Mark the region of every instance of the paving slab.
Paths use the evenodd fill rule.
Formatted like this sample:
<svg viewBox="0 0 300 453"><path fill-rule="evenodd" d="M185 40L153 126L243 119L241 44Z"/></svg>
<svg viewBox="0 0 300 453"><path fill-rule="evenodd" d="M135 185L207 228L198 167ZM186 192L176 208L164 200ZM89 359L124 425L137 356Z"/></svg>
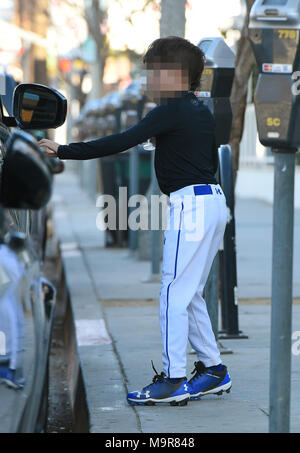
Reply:
<svg viewBox="0 0 300 453"><path fill-rule="evenodd" d="M269 355L270 321L270 306L259 306L243 305L240 309L240 319L241 327L249 336L249 340L227 340L223 343L235 352L222 359L229 369L233 384L231 393L223 396L208 396L199 401L190 401L186 407L155 406L147 407L137 406L136 409L143 432L176 433L203 433L207 432L242 433L268 432L269 394ZM124 371L130 391L139 389L151 383L152 376L151 359L159 371L161 367L161 342L158 321L158 308L155 304L140 306L115 306L106 302L105 309L108 325L118 353L121 358ZM293 356L292 377L291 432L300 432L300 356ZM294 306L293 328L296 332L300 327L300 306ZM189 378L196 355L187 353L187 368Z"/></svg>
<svg viewBox="0 0 300 453"><path fill-rule="evenodd" d="M272 259L272 235L273 209L272 205L266 202L258 200L237 198L235 210L236 228L237 271L238 289L238 294L240 298L258 298L271 297ZM300 210L295 208L294 215L294 241L293 270L293 297L300 298Z"/></svg>
<svg viewBox="0 0 300 453"><path fill-rule="evenodd" d="M81 344L78 335L77 343L89 410L91 432L105 432L110 433L129 432L268 432L270 305L262 305L270 296L271 260L272 207L262 201L237 199L236 208L238 283L239 295L245 301L240 307L240 329L249 336L249 340L226 340L223 344L233 350L233 354L223 358L229 367L233 382L232 393L221 397L211 396L189 403L187 407L129 407L126 402L126 391L138 389L150 383L153 375L150 361L153 360L159 371L161 364L161 341L159 328L157 299L160 287L160 283L143 283L142 279L149 274L150 262L139 261L130 255L126 249L104 248L104 235L96 227L97 208L94 200L81 191L76 173L68 172L56 178L53 202L55 227L59 239L75 324L79 321L99 321L99 325L104 325L107 331L105 335L99 334L99 344ZM300 356L293 356L291 430L300 433ZM300 255L300 211L295 211L294 297L300 297L299 259ZM300 307L295 304L293 315L293 331L300 331ZM192 370L195 357L188 351L188 373ZM101 342L100 337L111 340Z"/></svg>

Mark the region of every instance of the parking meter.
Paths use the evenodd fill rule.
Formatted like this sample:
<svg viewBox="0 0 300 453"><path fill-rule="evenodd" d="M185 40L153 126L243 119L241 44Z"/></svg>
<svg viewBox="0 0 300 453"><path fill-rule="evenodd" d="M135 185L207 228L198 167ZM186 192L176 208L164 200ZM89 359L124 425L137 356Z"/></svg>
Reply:
<svg viewBox="0 0 300 453"><path fill-rule="evenodd" d="M298 124L300 118L299 91L296 81L300 67L299 43L300 21L300 0L256 0L250 12L249 27L249 36L259 69L259 75L254 98L259 137L261 144L271 147L274 152L274 176L272 266L272 289L271 293L272 303L271 330L269 428L270 432L289 432L290 420L290 386L286 384L291 381L291 357L293 266L294 204L295 152L300 144L300 132Z"/></svg>
<svg viewBox="0 0 300 453"><path fill-rule="evenodd" d="M146 101L146 97L142 90L142 85L141 81L137 80L133 80L131 83L124 91L121 95L121 100L124 111L133 110L137 110L137 120L139 121L142 117L144 105Z"/></svg>
<svg viewBox="0 0 300 453"><path fill-rule="evenodd" d="M204 52L206 61L201 80L201 90L196 93L198 97L210 110L214 116L216 123L216 135L217 145L226 144L229 142L232 122L232 110L230 100L231 91L233 83L235 68L235 56L233 52L225 42L223 38L204 38L198 43L198 47Z"/></svg>
<svg viewBox="0 0 300 453"><path fill-rule="evenodd" d="M204 38L198 43L198 47L205 53L205 65L201 79L199 91L194 94L207 106L215 118L216 128L216 144L219 149L219 166L216 178L222 187L225 195L228 209L230 213L230 219L227 223L223 241L223 249L220 250L218 263L211 268L217 275L210 275L209 281L214 281L215 288L210 282L205 290L206 300L214 331L218 333L218 311L216 294L218 293L218 266L220 270L222 321L222 335L218 338L246 338L239 329L237 299L236 255L235 238L234 191L232 171L232 158L230 146L219 146L228 144L230 139L233 115L230 99L235 72L235 54L225 42L223 38L218 37L214 38Z"/></svg>
<svg viewBox="0 0 300 453"><path fill-rule="evenodd" d="M260 142L265 146L288 151L295 151L300 144L300 129L296 126L300 118L300 98L298 94L293 73L300 70L299 36L300 30L300 0L257 0L250 11L249 36L258 65L259 73L258 81L255 92L254 101L256 110L257 124Z"/></svg>

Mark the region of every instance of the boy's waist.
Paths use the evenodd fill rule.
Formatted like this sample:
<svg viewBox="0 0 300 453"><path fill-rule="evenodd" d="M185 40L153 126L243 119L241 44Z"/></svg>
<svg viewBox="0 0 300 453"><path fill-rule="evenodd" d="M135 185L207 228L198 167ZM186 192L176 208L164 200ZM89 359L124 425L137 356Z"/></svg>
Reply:
<svg viewBox="0 0 300 453"><path fill-rule="evenodd" d="M223 191L220 185L218 184L196 184L194 185L189 185L177 190L170 193L170 201L175 198L188 195L195 196L203 196L207 195L216 196L224 195Z"/></svg>

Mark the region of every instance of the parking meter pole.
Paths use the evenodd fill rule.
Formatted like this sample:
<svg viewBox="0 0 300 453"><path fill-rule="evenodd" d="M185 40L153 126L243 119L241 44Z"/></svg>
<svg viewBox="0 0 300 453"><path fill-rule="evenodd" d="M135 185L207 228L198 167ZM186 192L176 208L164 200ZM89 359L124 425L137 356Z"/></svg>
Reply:
<svg viewBox="0 0 300 453"><path fill-rule="evenodd" d="M151 270L152 278L159 278L160 274L160 268L161 246L161 233L160 229L156 230L151 230ZM154 169L154 159L155 153L153 150L152 155L152 181L151 188L152 186L151 195L160 195L160 191ZM159 227L161 224L161 218L159 218ZM160 216L160 212L158 215Z"/></svg>
<svg viewBox="0 0 300 453"><path fill-rule="evenodd" d="M212 326L213 331L215 335L216 340L218 340L219 313L219 267L220 257L218 252L213 261L207 281L205 287L204 291L205 295L205 300L207 307ZM218 179L218 171L215 175L215 178Z"/></svg>
<svg viewBox="0 0 300 453"><path fill-rule="evenodd" d="M270 371L270 410L269 427L271 433L289 432L290 405L291 355L292 292L293 262L294 192L295 154L300 145L300 132L298 121L300 109L299 96L299 88L295 84L294 73L300 70L300 0L256 0L250 12L249 29L249 37L260 72L254 96L259 138L260 142L266 147L271 147L275 155L274 178L273 230L272 285L271 346Z"/></svg>
<svg viewBox="0 0 300 453"><path fill-rule="evenodd" d="M239 330L238 311L237 286L237 268L236 257L235 211L234 183L233 179L232 158L231 149L229 145L222 145L219 149L219 179L226 198L227 207L230 214L226 227L223 240L223 249L220 253L221 283L222 297L222 330L219 336L220 339L245 339L249 338Z"/></svg>
<svg viewBox="0 0 300 453"><path fill-rule="evenodd" d="M139 151L137 146L130 150L129 165L129 196L136 195L139 193ZM138 244L138 231L131 230L129 225L129 232L128 230L129 240L129 249L133 252L137 250ZM136 208L129 208L129 215L134 209Z"/></svg>
<svg viewBox="0 0 300 453"><path fill-rule="evenodd" d="M129 150L129 180L128 184L129 196L138 195L139 191L139 151L137 146ZM125 122L125 128L129 128L133 126L137 123L138 119L138 114L136 108L134 109L132 105L129 105L131 108L126 111ZM138 232L131 229L129 224L128 235L128 240L129 252L130 254L134 253L137 249L138 245ZM134 211L135 207L130 207L128 210L129 216ZM129 107L128 106L125 102L125 106Z"/></svg>
<svg viewBox="0 0 300 453"><path fill-rule="evenodd" d="M272 269L272 300L271 333L270 380L270 407L269 430L273 433L289 433L290 411L291 352L292 316L292 286L293 264L293 239L294 217L294 185L295 163L295 153L284 153L279 151L274 153L275 159L274 192L273 225L273 246Z"/></svg>
<svg viewBox="0 0 300 453"><path fill-rule="evenodd" d="M152 258L151 263L151 272L153 277L161 275L160 274L160 260L161 250L160 246L161 242L161 234L160 230L153 230L151 233L151 254Z"/></svg>
<svg viewBox="0 0 300 453"><path fill-rule="evenodd" d="M214 334L215 334L216 340L218 339L218 301L219 297L218 290L219 263L219 257L218 252L214 259L207 281L205 287L205 299Z"/></svg>
<svg viewBox="0 0 300 453"><path fill-rule="evenodd" d="M195 92L205 106L209 108L215 119L216 127L216 143L219 147L220 175L219 182L225 194L228 206L228 199L230 202L231 220L227 225L224 237L224 251L219 254L219 265L221 269L221 275L225 277L221 279L222 295L221 293L222 305L222 321L226 310L226 320L223 338L248 338L239 332L238 327L238 314L236 302L236 264L235 241L234 198L233 194L234 190L232 170L231 151L229 145L222 145L229 142L232 123L232 110L230 99L235 70L235 55L226 43L223 38L218 37L214 38L204 38L197 44L205 54L205 66L201 80L201 91ZM212 303L216 304L216 299Z"/></svg>
<svg viewBox="0 0 300 453"><path fill-rule="evenodd" d="M219 293L219 268L221 260L221 256L220 253L217 253L212 264L208 278L205 287L205 294L204 296L207 307L208 313L211 321L212 327L218 346L218 348L221 354L230 354L234 352L230 349L225 347L220 343L219 338Z"/></svg>

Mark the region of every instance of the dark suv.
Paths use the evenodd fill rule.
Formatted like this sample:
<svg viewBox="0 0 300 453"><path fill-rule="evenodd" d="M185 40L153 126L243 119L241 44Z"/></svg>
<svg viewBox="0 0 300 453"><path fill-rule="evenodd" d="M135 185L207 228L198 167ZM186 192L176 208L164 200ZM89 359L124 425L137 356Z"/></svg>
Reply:
<svg viewBox="0 0 300 453"><path fill-rule="evenodd" d="M0 433L19 432L44 432L47 419L48 381L48 362L54 304L56 291L52 284L43 277L42 268L46 237L47 204L51 196L53 174L59 166L57 159L48 159L38 145L33 132L55 128L63 124L66 118L67 100L56 90L37 84L19 84L13 89L12 112L7 108L5 113L2 97L0 95Z"/></svg>

